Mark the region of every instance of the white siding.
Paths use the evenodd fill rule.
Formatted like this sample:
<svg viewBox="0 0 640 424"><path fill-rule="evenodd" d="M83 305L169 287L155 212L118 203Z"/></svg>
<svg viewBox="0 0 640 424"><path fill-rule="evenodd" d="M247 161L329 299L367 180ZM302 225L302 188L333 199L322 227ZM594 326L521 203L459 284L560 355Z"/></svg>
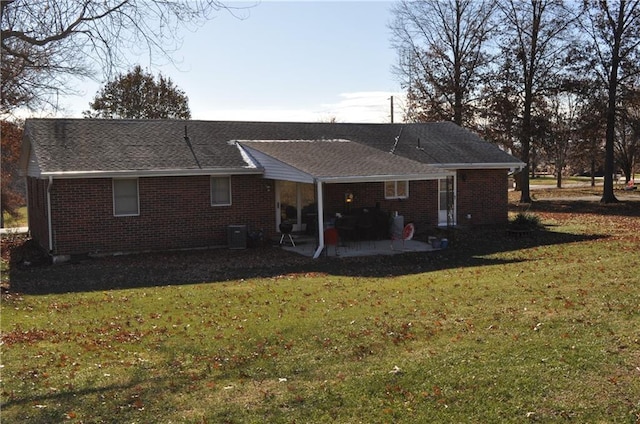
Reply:
<svg viewBox="0 0 640 424"><path fill-rule="evenodd" d="M30 149L29 160L28 159L27 170L27 176L40 178L41 174L41 170L33 149Z"/></svg>
<svg viewBox="0 0 640 424"><path fill-rule="evenodd" d="M297 169L249 147L243 146L241 147L247 150L252 157L264 168L264 178L276 180L281 180L306 183L314 183L314 177Z"/></svg>

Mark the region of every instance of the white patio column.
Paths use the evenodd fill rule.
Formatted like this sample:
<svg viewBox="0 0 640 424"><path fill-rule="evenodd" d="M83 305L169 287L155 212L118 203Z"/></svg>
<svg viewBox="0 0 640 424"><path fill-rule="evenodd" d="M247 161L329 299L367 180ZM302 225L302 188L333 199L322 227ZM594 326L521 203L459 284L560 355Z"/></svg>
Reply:
<svg viewBox="0 0 640 424"><path fill-rule="evenodd" d="M324 238L324 217L323 194L322 183L320 180L316 180L317 194L317 200L318 232L318 236L319 244L317 249L313 257L315 260L319 257L325 247Z"/></svg>

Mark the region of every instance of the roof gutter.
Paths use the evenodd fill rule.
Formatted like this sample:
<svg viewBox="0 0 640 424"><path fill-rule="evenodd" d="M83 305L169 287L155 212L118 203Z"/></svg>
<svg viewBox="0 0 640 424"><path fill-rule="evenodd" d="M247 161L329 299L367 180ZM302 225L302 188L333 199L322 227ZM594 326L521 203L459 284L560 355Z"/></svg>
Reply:
<svg viewBox="0 0 640 424"><path fill-rule="evenodd" d="M44 172L40 173L40 177L65 179L84 178L113 178L136 177L156 177L179 176L221 175L251 175L253 174L260 175L264 172L262 168L225 168L193 169L188 170L180 169L172 169L164 170L160 169L154 170L130 170L108 171L60 171Z"/></svg>
<svg viewBox="0 0 640 424"><path fill-rule="evenodd" d="M410 180L408 181L425 180L435 180L455 175L456 172L444 170L442 172L423 174L409 174L387 175L355 176L318 177L316 178L320 181L326 183L357 183L374 182L397 181Z"/></svg>
<svg viewBox="0 0 640 424"><path fill-rule="evenodd" d="M525 164L522 162L512 162L508 163L453 163L431 164L428 165L440 169L457 169L455 170L464 169L499 169L520 170L524 168Z"/></svg>

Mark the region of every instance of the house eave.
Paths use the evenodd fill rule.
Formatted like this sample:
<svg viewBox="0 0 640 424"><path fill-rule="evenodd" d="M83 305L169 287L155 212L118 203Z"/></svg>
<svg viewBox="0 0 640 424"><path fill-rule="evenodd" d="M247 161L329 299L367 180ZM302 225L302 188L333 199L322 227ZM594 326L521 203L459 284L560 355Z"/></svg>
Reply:
<svg viewBox="0 0 640 424"><path fill-rule="evenodd" d="M430 166L440 169L459 170L467 170L490 169L507 169L513 171L517 171L523 169L525 165L523 162L511 162L509 163L450 163L434 164L430 164Z"/></svg>
<svg viewBox="0 0 640 424"><path fill-rule="evenodd" d="M316 177L316 180L325 183L363 183L374 182L397 181L404 181L435 180L452 176L454 176L455 172L438 172L440 173L420 174L410 174L388 175L349 176L332 176Z"/></svg>
<svg viewBox="0 0 640 424"><path fill-rule="evenodd" d="M122 178L145 177L166 177L189 176L216 175L262 175L264 171L260 168L206 168L202 169L161 169L139 170L114 170L104 171L100 170L92 171L60 171L42 172L38 175L30 175L39 178L72 179L89 178Z"/></svg>

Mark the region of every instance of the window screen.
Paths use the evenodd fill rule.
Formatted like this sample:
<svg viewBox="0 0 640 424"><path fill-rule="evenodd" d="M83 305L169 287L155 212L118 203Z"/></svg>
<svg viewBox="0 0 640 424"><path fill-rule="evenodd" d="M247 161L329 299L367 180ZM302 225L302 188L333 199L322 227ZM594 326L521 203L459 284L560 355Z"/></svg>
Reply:
<svg viewBox="0 0 640 424"><path fill-rule="evenodd" d="M220 206L231 205L231 192L230 177L211 177L211 204L215 206Z"/></svg>
<svg viewBox="0 0 640 424"><path fill-rule="evenodd" d="M138 181L137 179L113 179L113 186L114 214L116 216L132 216L139 215Z"/></svg>

